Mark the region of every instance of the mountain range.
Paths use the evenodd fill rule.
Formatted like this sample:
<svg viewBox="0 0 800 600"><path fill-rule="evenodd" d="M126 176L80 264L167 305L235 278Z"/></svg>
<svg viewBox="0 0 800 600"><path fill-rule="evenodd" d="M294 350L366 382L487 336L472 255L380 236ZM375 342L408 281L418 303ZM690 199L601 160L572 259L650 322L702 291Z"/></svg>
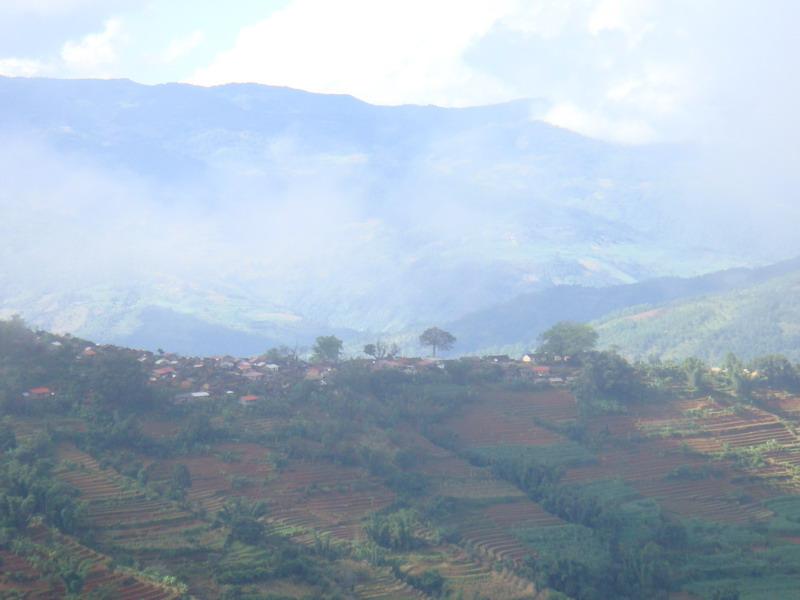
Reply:
<svg viewBox="0 0 800 600"><path fill-rule="evenodd" d="M761 265L797 253L746 242L744 230L707 225L727 222L692 195L686 182L696 167L697 149L677 144L627 146L590 139L536 119L541 104L531 99L487 107L373 106L353 98L257 85L228 85L209 89L179 84L146 86L123 80L109 81L0 78L0 167L3 246L0 250L0 317L18 313L37 326L105 341L198 354L249 354L275 344L306 345L318 334L334 333L353 343L380 336L412 341L412 333L432 324L450 324L468 351L527 342L547 321L543 314L515 323L515 307L577 303L581 318L600 318L599 309L617 310L633 303L668 300L681 293L651 294L646 287L619 288L661 277L689 277L733 267ZM591 305L595 290L610 286L596 306Z"/></svg>

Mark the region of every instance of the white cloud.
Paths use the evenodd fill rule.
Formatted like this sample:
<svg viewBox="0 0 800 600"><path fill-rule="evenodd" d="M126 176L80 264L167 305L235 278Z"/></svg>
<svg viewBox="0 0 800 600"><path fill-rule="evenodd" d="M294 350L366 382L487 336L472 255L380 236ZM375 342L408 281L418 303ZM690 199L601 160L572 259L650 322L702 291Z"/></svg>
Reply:
<svg viewBox="0 0 800 600"><path fill-rule="evenodd" d="M558 104L545 113L542 119L553 125L581 133L592 137L630 144L644 143L652 141L656 138L656 133L650 125L643 119L632 117L613 117L601 111L586 110L571 104Z"/></svg>
<svg viewBox="0 0 800 600"><path fill-rule="evenodd" d="M31 77L40 76L46 73L47 69L46 65L40 61L31 59L11 58L0 58L0 75L11 77Z"/></svg>
<svg viewBox="0 0 800 600"><path fill-rule="evenodd" d="M104 0L3 0L0 9L3 13L18 14L34 14L46 16L62 14L87 7L101 5Z"/></svg>
<svg viewBox="0 0 800 600"><path fill-rule="evenodd" d="M335 3L324 0L295 0L289 6L266 19L241 31L234 47L191 77L192 82L209 85L231 82L259 82L330 93L347 93L375 103L392 104L412 102L423 103L465 104L502 99L508 92L488 74L472 70L463 59L464 52L506 14L515 2L511 0L455 0L390 2L369 0L343 0Z"/></svg>
<svg viewBox="0 0 800 600"><path fill-rule="evenodd" d="M188 55L205 41L206 37L203 31L197 30L187 36L173 40L165 50L162 55L162 60L167 63L172 63Z"/></svg>
<svg viewBox="0 0 800 600"><path fill-rule="evenodd" d="M634 46L640 42L648 32L652 31L655 25L650 19L657 4L652 0L601 0L592 10L588 19L588 31L595 36L605 32L622 32L628 37L630 45Z"/></svg>
<svg viewBox="0 0 800 600"><path fill-rule="evenodd" d="M99 69L115 63L118 57L116 43L126 40L120 19L111 19L106 22L102 32L87 35L78 41L67 41L61 49L61 58L68 68L81 73L87 72L92 73Z"/></svg>
<svg viewBox="0 0 800 600"><path fill-rule="evenodd" d="M681 64L664 58L663 39L652 49L652 39L665 36L659 22L668 11L658 0L542 0L534 3L523 0L443 0L433 3L422 0L344 0L336 4L321 0L297 0L264 20L242 30L233 48L221 54L189 79L193 84L210 85L234 82L255 82L329 93L347 93L377 104L419 103L458 106L493 103L523 97L547 98L552 104L545 118L555 125L577 128L581 133L630 142L653 140L665 131L674 136L677 130L662 123L671 121L691 95L691 86Z"/></svg>

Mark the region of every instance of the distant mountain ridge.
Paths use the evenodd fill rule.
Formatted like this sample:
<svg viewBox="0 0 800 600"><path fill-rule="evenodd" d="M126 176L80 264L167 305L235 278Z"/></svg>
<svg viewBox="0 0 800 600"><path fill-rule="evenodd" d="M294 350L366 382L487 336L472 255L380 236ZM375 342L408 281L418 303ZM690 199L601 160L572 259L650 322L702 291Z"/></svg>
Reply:
<svg viewBox="0 0 800 600"><path fill-rule="evenodd" d="M725 230L713 235L689 214L679 183L694 150L676 144L629 147L592 140L534 119L535 100L459 110L424 106L376 107L354 99L257 85L229 85L209 89L177 84L145 86L128 81L0 79L0 176L9 183L1 188L0 316L19 312L35 325L111 342L144 344L195 353L212 351L214 332L243 351L262 343L306 344L317 333L336 331L357 340L360 335L388 335L467 317L475 312L559 285L609 286L669 275L689 276L735 266L763 264L777 258L733 242ZM206 332L194 341L184 325L190 321ZM176 316L173 328L164 315Z"/></svg>
<svg viewBox="0 0 800 600"><path fill-rule="evenodd" d="M604 317L595 323L603 346L616 346L627 356L643 359L652 356L668 359L680 359L695 356L719 365L730 351L746 360L771 354L782 354L796 362L800 361L800 268L790 272L728 290L685 299L635 306Z"/></svg>
<svg viewBox="0 0 800 600"><path fill-rule="evenodd" d="M466 316L447 324L447 329L458 336L460 349L467 352L487 352L513 348L518 351L535 347L537 335L560 320L572 320L582 322L597 321L603 345L618 345L622 351L641 357L650 353L644 340L637 337L636 330L641 328L652 344L653 353L669 353L680 345L674 336L685 335L665 327L658 330L659 319L653 317L653 328L628 321L632 313L642 314L654 307L670 306L673 302L678 306L691 306L705 302L703 297L729 293L732 297L755 286L769 286L785 277L800 276L800 257L756 269L735 268L692 278L658 278L634 284L592 288L580 286L560 286L521 296L511 301ZM735 331L724 342L714 343L714 347L737 348L741 353L743 343L734 343ZM706 355L699 347L703 343L699 340L691 347L701 355ZM617 317L608 316L621 311L623 316ZM800 328L800 312L796 325Z"/></svg>

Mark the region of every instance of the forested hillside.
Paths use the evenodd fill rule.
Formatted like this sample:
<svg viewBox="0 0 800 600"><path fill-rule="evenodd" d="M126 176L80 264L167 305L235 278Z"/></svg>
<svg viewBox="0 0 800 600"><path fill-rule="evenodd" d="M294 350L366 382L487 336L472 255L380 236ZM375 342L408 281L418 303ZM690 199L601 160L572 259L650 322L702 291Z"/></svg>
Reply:
<svg viewBox="0 0 800 600"><path fill-rule="evenodd" d="M795 259L763 267L751 269L731 269L691 278L658 278L636 283L602 287L558 286L519 296L513 300L470 314L448 324L447 328L455 333L459 340L459 347L463 352L484 353L503 351L519 354L536 347L538 335L560 320L588 321L603 318L610 314L633 307L636 312L643 305L655 305L748 288L784 276L798 273L800 259ZM708 356L694 347L688 348L690 354L681 354L677 347L684 340L661 334L657 339L667 349L677 340L675 356L687 357L693 353L702 356ZM772 351L783 351L791 347L777 340ZM747 324L739 322L732 326L731 334L740 333L736 328ZM615 342L628 352L628 346L615 337ZM750 357L762 352L757 351L743 353ZM733 345L721 343L723 349ZM748 336L747 332L741 331L742 336ZM737 347L736 351L741 353L742 349Z"/></svg>
<svg viewBox="0 0 800 600"><path fill-rule="evenodd" d="M663 304L649 304L633 307L596 322L602 345L618 347L626 355L643 358L652 355L668 358L681 358L697 356L719 364L729 351L748 359L767 354L783 354L800 361L800 273L795 272L769 281L720 294L711 294L699 298Z"/></svg>

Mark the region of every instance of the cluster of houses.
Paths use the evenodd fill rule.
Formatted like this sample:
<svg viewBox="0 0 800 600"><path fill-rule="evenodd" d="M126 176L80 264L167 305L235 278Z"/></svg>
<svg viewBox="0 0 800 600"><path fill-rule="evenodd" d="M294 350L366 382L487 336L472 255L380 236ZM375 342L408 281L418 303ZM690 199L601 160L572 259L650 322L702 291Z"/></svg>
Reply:
<svg viewBox="0 0 800 600"><path fill-rule="evenodd" d="M301 364L290 362L279 364L261 358L241 359L230 356L220 356L201 358L188 358L173 354L154 354L145 352L137 359L150 368L150 381L155 385L160 385L175 389L174 402L179 405L216 398L237 398L241 404L248 405L257 401L263 396L250 392L255 389L266 392L272 389L285 388L295 379L304 374Z"/></svg>
<svg viewBox="0 0 800 600"><path fill-rule="evenodd" d="M185 357L172 353L127 350L110 346L89 345L76 348L76 360L88 360L107 350L129 352L142 366L147 373L151 384L171 390L174 404L186 404L216 399L234 399L244 406L255 404L266 395L283 390L302 380L325 385L336 371L337 365L307 363L295 357L287 357L281 360L264 356L244 359L230 356L219 356L200 358ZM568 367L565 360L540 365L534 353L526 353L518 360L502 355L461 358L460 362L479 368L489 365L501 370L504 377L546 385L562 385L571 382L573 370ZM411 375L445 369L447 362L442 359L426 358L393 357L384 359L362 359L373 371L392 370ZM25 392L24 396L33 399L42 399L55 396L56 392L48 386L37 386ZM63 343L57 339L49 342L55 348L63 347Z"/></svg>

